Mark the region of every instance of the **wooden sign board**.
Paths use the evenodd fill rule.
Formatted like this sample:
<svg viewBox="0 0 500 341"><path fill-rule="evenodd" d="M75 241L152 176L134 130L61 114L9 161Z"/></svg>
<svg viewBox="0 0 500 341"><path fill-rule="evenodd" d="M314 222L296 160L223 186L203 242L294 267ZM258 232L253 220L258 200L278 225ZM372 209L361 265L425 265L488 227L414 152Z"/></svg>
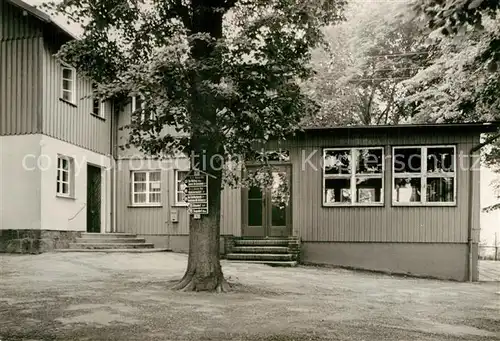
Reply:
<svg viewBox="0 0 500 341"><path fill-rule="evenodd" d="M196 216L203 214L208 214L208 178L206 174L196 173L189 174L185 179L186 187L185 191L186 195L185 197L187 202L189 203L190 213Z"/></svg>

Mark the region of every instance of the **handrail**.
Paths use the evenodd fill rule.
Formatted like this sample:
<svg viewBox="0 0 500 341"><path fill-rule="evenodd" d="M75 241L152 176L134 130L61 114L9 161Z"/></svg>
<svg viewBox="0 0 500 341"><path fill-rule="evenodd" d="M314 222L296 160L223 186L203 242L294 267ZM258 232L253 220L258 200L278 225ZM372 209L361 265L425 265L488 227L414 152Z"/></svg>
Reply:
<svg viewBox="0 0 500 341"><path fill-rule="evenodd" d="M68 221L70 221L76 218L82 210L86 207L86 203L83 203L82 207L80 209L73 217L69 218L68 217Z"/></svg>

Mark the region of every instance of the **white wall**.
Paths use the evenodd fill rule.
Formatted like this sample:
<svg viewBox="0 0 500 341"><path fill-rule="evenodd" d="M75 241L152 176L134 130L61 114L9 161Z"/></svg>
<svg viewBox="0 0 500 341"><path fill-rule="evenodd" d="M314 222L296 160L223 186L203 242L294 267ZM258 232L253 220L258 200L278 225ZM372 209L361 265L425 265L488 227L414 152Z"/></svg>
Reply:
<svg viewBox="0 0 500 341"><path fill-rule="evenodd" d="M493 247L495 239L495 233L497 233L498 238L500 241L500 210L496 210L488 213L484 212L481 213L481 224L480 239L488 245ZM500 181L500 175L485 167L481 167L481 208L483 208L494 204L498 202L498 200L495 194L492 183L493 180ZM493 248L489 250L493 253Z"/></svg>
<svg viewBox="0 0 500 341"><path fill-rule="evenodd" d="M40 173L37 163L40 153L40 135L14 135L12 136L0 136L0 229L40 229Z"/></svg>
<svg viewBox="0 0 500 341"><path fill-rule="evenodd" d="M110 169L111 161L109 157L104 155L98 154L76 146L47 136L43 136L41 142L41 154L44 158L45 162L41 170L41 228L48 230L86 231L87 178L87 164L91 164L95 166L102 167L101 210L101 232L105 232L110 230L110 204L111 192ZM58 154L68 156L74 158L74 194L73 198L65 198L56 196L57 160Z"/></svg>

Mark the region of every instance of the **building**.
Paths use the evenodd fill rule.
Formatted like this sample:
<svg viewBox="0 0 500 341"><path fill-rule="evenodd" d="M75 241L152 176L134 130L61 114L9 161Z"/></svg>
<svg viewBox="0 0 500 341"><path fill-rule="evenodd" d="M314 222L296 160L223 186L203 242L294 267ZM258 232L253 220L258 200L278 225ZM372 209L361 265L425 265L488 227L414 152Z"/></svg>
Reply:
<svg viewBox="0 0 500 341"><path fill-rule="evenodd" d="M300 239L300 260L305 263L329 264L357 268L458 280L477 279L477 244L479 240L479 168L469 170L470 150L478 144L481 133L496 130L494 125L474 124L414 125L308 129L283 143L270 145L276 186L285 185L290 198L284 206L277 200L275 190L228 188L223 190L221 208L221 249L229 259L248 259L235 252L239 241L290 241L288 248ZM189 169L189 159L183 156L165 161L151 160L131 148L123 151L118 148L128 132L117 129L128 123L138 102L134 97L121 112L114 112L112 103L101 103L92 99L92 84L76 75L73 69L58 64L52 54L63 42L73 38L42 13L16 0L0 0L2 20L0 24L0 144L1 152L0 251L35 252L64 248L83 232L126 233L137 235L158 247L183 252L188 250L189 214L184 197L183 181Z"/></svg>

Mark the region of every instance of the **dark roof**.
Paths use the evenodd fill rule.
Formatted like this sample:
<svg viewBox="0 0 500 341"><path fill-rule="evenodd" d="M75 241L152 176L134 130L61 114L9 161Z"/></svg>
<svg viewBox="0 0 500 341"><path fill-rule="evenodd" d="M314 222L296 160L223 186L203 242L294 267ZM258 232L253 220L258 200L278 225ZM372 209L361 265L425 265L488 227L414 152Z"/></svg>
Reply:
<svg viewBox="0 0 500 341"><path fill-rule="evenodd" d="M371 130L386 131L429 131L429 132L438 130L443 131L458 131L462 130L469 131L474 131L480 133L494 132L498 130L500 126L500 122L483 122L481 123L456 123L434 124L411 124L389 125L364 125L342 126L320 127L310 127L302 129L304 133L315 133L322 134L320 133L343 132L359 132Z"/></svg>
<svg viewBox="0 0 500 341"><path fill-rule="evenodd" d="M77 39L77 37L66 29L52 20L50 16L35 7L30 5L21 0L5 0L9 3L27 12L39 20L46 24L50 26L57 31L63 34L66 38L71 39Z"/></svg>

